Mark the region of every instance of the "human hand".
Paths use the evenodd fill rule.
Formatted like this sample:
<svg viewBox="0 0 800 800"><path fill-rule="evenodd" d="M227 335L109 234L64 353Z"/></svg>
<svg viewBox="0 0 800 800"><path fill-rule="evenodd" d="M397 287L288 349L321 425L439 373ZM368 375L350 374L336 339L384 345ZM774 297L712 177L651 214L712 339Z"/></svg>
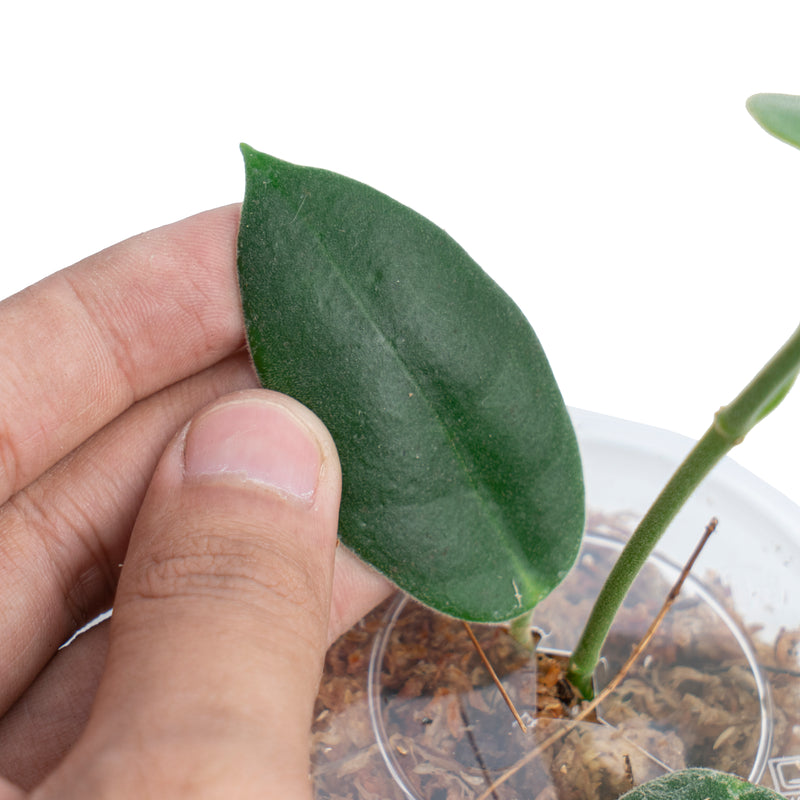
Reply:
<svg viewBox="0 0 800 800"><path fill-rule="evenodd" d="M16 800L35 787L32 797L307 797L309 724L324 648L386 594L388 584L335 542L340 473L333 443L317 418L291 399L260 389L244 348L235 266L238 208L230 207L197 216L119 244L0 303L0 582L0 776L0 800ZM116 592L113 617L57 651L72 633L109 606Z"/></svg>

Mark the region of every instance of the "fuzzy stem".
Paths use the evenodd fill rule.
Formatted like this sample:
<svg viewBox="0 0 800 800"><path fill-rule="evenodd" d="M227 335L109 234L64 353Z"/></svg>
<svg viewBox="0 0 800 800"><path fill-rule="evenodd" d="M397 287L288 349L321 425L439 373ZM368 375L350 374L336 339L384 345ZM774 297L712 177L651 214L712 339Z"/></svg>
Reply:
<svg viewBox="0 0 800 800"><path fill-rule="evenodd" d="M567 677L587 699L592 695L592 675L599 660L601 650L615 616L636 576L656 544L687 499L716 464L732 447L742 441L747 432L779 404L791 387L800 369L800 326L790 338L731 404L722 408L716 413L713 423L675 472L640 522L618 559L599 594L579 642L571 658Z"/></svg>

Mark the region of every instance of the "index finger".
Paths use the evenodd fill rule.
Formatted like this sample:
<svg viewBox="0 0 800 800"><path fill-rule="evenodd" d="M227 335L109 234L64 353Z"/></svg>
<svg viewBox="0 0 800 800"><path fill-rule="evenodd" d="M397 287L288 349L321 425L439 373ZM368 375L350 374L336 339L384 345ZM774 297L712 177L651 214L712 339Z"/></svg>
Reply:
<svg viewBox="0 0 800 800"><path fill-rule="evenodd" d="M136 401L211 365L244 345L235 263L239 206L230 206L201 214L129 239L55 274L0 303L0 372L4 384L0 393L0 503L19 490Z"/></svg>

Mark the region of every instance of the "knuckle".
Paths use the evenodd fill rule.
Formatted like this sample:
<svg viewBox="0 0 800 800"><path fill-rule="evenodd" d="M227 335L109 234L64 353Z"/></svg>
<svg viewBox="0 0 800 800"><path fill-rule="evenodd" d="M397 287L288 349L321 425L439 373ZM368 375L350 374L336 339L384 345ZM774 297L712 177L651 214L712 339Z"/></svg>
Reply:
<svg viewBox="0 0 800 800"><path fill-rule="evenodd" d="M249 533L240 530L234 535L219 532L195 531L142 556L134 580L134 593L145 599L158 600L193 597L231 601L251 605L270 612L297 607L314 614L320 603L319 582L310 566L280 543L285 536L272 536L261 529Z"/></svg>

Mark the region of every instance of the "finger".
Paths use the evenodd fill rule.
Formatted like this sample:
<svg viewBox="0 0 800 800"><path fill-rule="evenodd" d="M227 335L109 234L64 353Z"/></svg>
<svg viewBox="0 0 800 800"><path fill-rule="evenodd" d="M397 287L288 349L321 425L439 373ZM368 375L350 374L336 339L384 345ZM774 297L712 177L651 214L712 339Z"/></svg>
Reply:
<svg viewBox="0 0 800 800"><path fill-rule="evenodd" d="M14 786L11 782L7 781L0 777L0 800L22 800L25 796L24 792L19 788Z"/></svg>
<svg viewBox="0 0 800 800"><path fill-rule="evenodd" d="M0 503L27 484L137 400L217 362L243 344L244 334L239 310L235 260L238 207L229 207L205 213L136 237L89 258L0 303L0 373L3 377L3 391L0 397Z"/></svg>
<svg viewBox="0 0 800 800"><path fill-rule="evenodd" d="M60 650L38 677L36 681L0 720L0 774L21 788L31 790L51 772L72 747L85 727L104 665L108 642L108 621L104 621L83 633L69 646Z"/></svg>
<svg viewBox="0 0 800 800"><path fill-rule="evenodd" d="M224 361L135 405L33 484L20 491L0 509L0 637L3 643L0 661L0 715L19 697L56 650L72 633L110 606L131 530L155 466L168 442L195 412L223 394L258 384L247 357L243 354Z"/></svg>
<svg viewBox="0 0 800 800"><path fill-rule="evenodd" d="M77 637L69 646L59 650L30 687L0 720L0 773L22 788L30 790L44 780L63 758L83 732L104 665L108 639L108 620ZM392 588L390 583L347 550L339 546L336 552L330 620L329 643L333 641L388 595Z"/></svg>
<svg viewBox="0 0 800 800"><path fill-rule="evenodd" d="M338 462L332 441L319 421L302 406L282 396L260 391L241 393L214 405L194 420L184 438L170 444L158 467L135 528L117 594L106 668L87 730L68 758L41 789L42 797L103 796L113 788L114 797L310 797L308 778L309 726L327 640L340 485Z"/></svg>
<svg viewBox="0 0 800 800"><path fill-rule="evenodd" d="M107 620L79 636L67 647L59 650L30 687L0 720L0 774L24 789L30 790L41 782L53 770L82 734L103 668L107 649L108 625ZM339 547L336 551L328 641L331 643L386 597L393 587L388 580L367 565L345 548Z"/></svg>
<svg viewBox="0 0 800 800"><path fill-rule="evenodd" d="M328 643L331 644L396 589L388 579L360 559L345 547L339 547L336 552L333 587L329 625Z"/></svg>

